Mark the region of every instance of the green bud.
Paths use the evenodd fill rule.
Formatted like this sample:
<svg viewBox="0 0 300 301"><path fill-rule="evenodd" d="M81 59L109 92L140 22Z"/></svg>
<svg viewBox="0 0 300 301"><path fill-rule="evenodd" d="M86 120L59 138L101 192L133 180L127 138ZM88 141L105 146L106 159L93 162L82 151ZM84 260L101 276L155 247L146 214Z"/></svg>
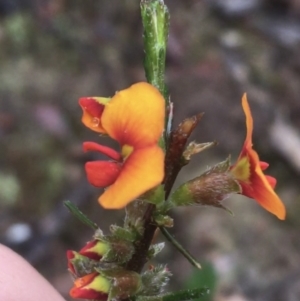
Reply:
<svg viewBox="0 0 300 301"><path fill-rule="evenodd" d="M154 217L155 221L157 225L157 226L161 226L169 228L173 227L174 223L173 219L170 216L161 214L156 214Z"/></svg>
<svg viewBox="0 0 300 301"><path fill-rule="evenodd" d="M154 205L158 206L163 203L164 203L165 197L164 185L160 185L152 189L151 189L138 198L149 203L156 204Z"/></svg>
<svg viewBox="0 0 300 301"><path fill-rule="evenodd" d="M109 242L110 247L108 251L103 257L101 260L103 262L115 262L120 264L128 262L131 258L134 252L134 248L133 244L129 241L117 237L109 236L107 237L106 237L108 244Z"/></svg>
<svg viewBox="0 0 300 301"><path fill-rule="evenodd" d="M100 248L106 251L102 253L101 263L114 263L121 264L125 263L130 260L134 252L133 241L135 241L136 237L133 232L115 225L112 225L110 229L113 234L105 236L101 230L97 230L94 237L100 246L100 241L104 247Z"/></svg>
<svg viewBox="0 0 300 301"><path fill-rule="evenodd" d="M138 201L132 202L126 206L126 213L124 227L130 229L137 235L135 236L141 238L144 231L144 221L142 217L143 217L147 210L149 205L150 204L146 202L141 200L136 200Z"/></svg>
<svg viewBox="0 0 300 301"><path fill-rule="evenodd" d="M148 252L147 256L148 260L152 259L154 257L163 250L163 249L165 245L165 243L163 242L160 243L151 245Z"/></svg>
<svg viewBox="0 0 300 301"><path fill-rule="evenodd" d="M81 277L88 274L92 273L97 265L97 261L91 259L85 256L80 254L76 251L68 250L67 252L68 264L68 268L72 275L77 277Z"/></svg>
<svg viewBox="0 0 300 301"><path fill-rule="evenodd" d="M138 237L137 236L136 232L130 230L116 225L111 225L110 228L110 230L113 236L117 238L121 238L128 241L132 242L136 241Z"/></svg>
<svg viewBox="0 0 300 301"><path fill-rule="evenodd" d="M233 177L229 171L230 162L229 157L227 160L220 163L209 169L204 173L200 176L193 179L182 185L173 193L172 198L173 203L177 206L182 206L186 205L195 204L207 205L222 208L230 211L222 205L221 202L233 194L239 193L241 192L241 188L237 181Z"/></svg>
<svg viewBox="0 0 300 301"><path fill-rule="evenodd" d="M136 294L140 290L141 286L141 276L135 272L122 269L114 269L110 270L99 270L98 272L105 277L111 280L111 287L108 300L117 299L125 299L130 297Z"/></svg>
<svg viewBox="0 0 300 301"><path fill-rule="evenodd" d="M149 269L142 274L142 283L143 285L141 289L141 295L155 296L163 292L166 285L167 285L172 274L171 273L166 266L160 265L155 267L150 265Z"/></svg>

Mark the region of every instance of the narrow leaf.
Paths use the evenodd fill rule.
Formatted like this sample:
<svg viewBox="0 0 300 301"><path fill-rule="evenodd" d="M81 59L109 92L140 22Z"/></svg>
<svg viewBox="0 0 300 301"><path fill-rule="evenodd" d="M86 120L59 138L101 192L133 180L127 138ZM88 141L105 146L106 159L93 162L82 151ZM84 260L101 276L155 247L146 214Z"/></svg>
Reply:
<svg viewBox="0 0 300 301"><path fill-rule="evenodd" d="M85 214L80 211L78 207L69 201L65 201L64 204L70 212L74 216L84 224L95 230L98 229L98 225L89 219Z"/></svg>

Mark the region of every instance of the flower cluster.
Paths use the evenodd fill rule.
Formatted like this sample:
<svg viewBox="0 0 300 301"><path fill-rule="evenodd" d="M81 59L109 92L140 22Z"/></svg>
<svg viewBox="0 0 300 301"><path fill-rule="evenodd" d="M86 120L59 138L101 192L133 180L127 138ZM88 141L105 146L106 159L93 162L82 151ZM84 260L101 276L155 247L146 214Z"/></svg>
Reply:
<svg viewBox="0 0 300 301"><path fill-rule="evenodd" d="M109 280L104 277L99 273L94 270L94 266L96 266L97 262L101 260L103 256L107 253L108 249L108 244L98 240L94 240L89 242L78 252L76 252L71 250L67 251L68 264L68 268L72 275L77 278L74 282L74 286L69 293L72 298L80 298L100 300L107 300L110 288L110 284Z"/></svg>
<svg viewBox="0 0 300 301"><path fill-rule="evenodd" d="M246 118L247 136L235 165L230 163L230 158L210 168L201 175L183 184L170 194L177 175L183 166L189 163L191 156L214 145L216 143L191 143L186 146L189 137L201 118L201 114L186 119L175 129L164 132L165 124L171 124L172 105L167 105L168 117L165 121L165 100L157 89L150 84L141 82L116 93L112 98L86 97L80 99L79 103L83 111L82 123L90 129L102 135L106 135L119 143L120 152L95 142L83 142L83 151L95 151L108 157L109 161L99 160L86 163L85 168L89 182L96 187L107 188L99 198L99 202L104 208L117 209L127 207L124 227L112 226L110 236L97 235L97 231L94 239L78 252L72 251L67 252L69 270L75 279L70 295L74 298L82 298L95 300L120 299L143 294L148 297L162 293L162 288L168 281L170 274L167 268L163 266L150 269L140 275L135 272L141 268L130 269L130 260L138 251L140 244L136 242L142 239L144 232L144 224L142 219L147 213L148 203L152 203L152 215L149 220L153 227L172 227L174 221L166 214L171 207L193 204L208 205L227 209L222 204L223 200L233 194L241 194L254 199L264 208L281 219L285 218L285 207L274 190L276 179L263 173L269 164L261 161L252 144L253 121L246 95L242 97L242 105ZM144 255L142 264L161 251L163 244L149 246Z"/></svg>
<svg viewBox="0 0 300 301"><path fill-rule="evenodd" d="M116 93L112 98L92 97L80 98L79 103L83 111L82 122L89 128L102 135L106 135L118 142L120 146L119 152L109 147L93 142L83 142L83 151L96 151L109 157L110 161L94 161L86 163L85 168L89 182L96 187L108 188L99 198L99 202L104 208L117 209L122 208L143 194L161 183L164 175L164 152L159 143L163 133L165 118L165 106L164 99L157 89L146 83L139 83ZM78 252L71 250L67 251L68 265L69 270L75 279L74 286L70 292L71 297L98 300L105 300L115 297L122 297L126 298L135 293L140 288L140 276L134 272L123 269L123 264L129 261L134 251L132 241L123 238L123 231L121 235L108 236L94 239Z"/></svg>
<svg viewBox="0 0 300 301"><path fill-rule="evenodd" d="M138 83L126 89L116 93L112 98L92 97L80 98L79 103L83 110L82 122L89 128L99 133L107 135L118 142L122 148L120 152L94 142L87 142L83 144L84 151L97 151L109 157L111 161L95 161L86 163L85 168L89 182L96 187L108 187L104 193L99 197L99 203L105 208L121 209L148 190L160 184L164 176L164 152L158 144L162 136L165 120L165 105L163 97L156 88L146 83ZM245 94L242 99L242 106L246 116L247 135L242 150L235 164L225 169L213 168L214 172L210 171L197 178L197 182L192 180L188 188L193 196L194 202L207 204L210 202L203 200L203 196L209 186L214 187L205 197L211 198L212 206L215 199L215 205L220 203L223 199L233 193L240 193L256 200L261 206L281 219L285 219L285 207L274 190L276 179L263 173L268 166L265 162L260 161L258 154L252 147L253 120L247 99ZM178 147L182 148L184 145L178 136L176 137L179 142L168 147L171 152L167 152L166 162L175 164L180 161L177 157L182 155L182 150L178 153ZM168 154L176 154L176 162L169 160ZM218 189L215 182L222 186ZM186 122L182 126L187 127ZM166 170L171 169L167 165ZM169 175L166 175L166 183Z"/></svg>

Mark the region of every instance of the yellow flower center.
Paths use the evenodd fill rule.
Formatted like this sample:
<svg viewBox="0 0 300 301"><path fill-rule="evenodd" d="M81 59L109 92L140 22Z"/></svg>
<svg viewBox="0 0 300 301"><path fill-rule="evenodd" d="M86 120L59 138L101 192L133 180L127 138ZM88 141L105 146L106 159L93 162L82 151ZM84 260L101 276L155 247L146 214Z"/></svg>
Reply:
<svg viewBox="0 0 300 301"><path fill-rule="evenodd" d="M250 163L247 157L244 157L239 160L231 171L235 178L240 181L243 182L248 182L250 177Z"/></svg>
<svg viewBox="0 0 300 301"><path fill-rule="evenodd" d="M121 153L124 160L126 160L131 153L132 153L133 149L133 147L129 145L126 145L126 144L122 146Z"/></svg>

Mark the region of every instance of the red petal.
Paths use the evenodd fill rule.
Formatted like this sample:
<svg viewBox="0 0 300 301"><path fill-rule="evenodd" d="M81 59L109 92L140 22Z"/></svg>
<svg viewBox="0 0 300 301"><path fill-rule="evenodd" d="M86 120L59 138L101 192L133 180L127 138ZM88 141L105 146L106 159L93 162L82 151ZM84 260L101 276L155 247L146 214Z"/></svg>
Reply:
<svg viewBox="0 0 300 301"><path fill-rule="evenodd" d="M108 298L108 294L102 293L95 290L89 289L83 289L75 287L73 287L70 291L70 296L75 299L82 299L93 300L106 301Z"/></svg>
<svg viewBox="0 0 300 301"><path fill-rule="evenodd" d="M106 187L114 183L120 173L121 167L120 165L114 162L102 161L94 161L92 162L88 162L85 164L85 168L87 175L88 180L93 186L100 187Z"/></svg>
<svg viewBox="0 0 300 301"><path fill-rule="evenodd" d="M74 287L70 290L70 296L73 298L85 299L104 300L102 301L107 300L108 296L109 287L110 285L108 281L96 272L95 273L89 274L80 278L76 279L74 283Z"/></svg>
<svg viewBox="0 0 300 301"><path fill-rule="evenodd" d="M271 176L265 175L266 178L272 188L274 189L277 183L277 182L276 178L275 178Z"/></svg>
<svg viewBox="0 0 300 301"><path fill-rule="evenodd" d="M94 260L99 260L103 257L98 254L90 251L92 247L93 248L97 243L97 240L94 240L89 242L78 252L82 255Z"/></svg>
<svg viewBox="0 0 300 301"><path fill-rule="evenodd" d="M79 99L79 104L81 107L83 111L82 121L84 125L94 131L102 133L106 133L106 132L103 128L101 123L101 119L103 111L104 111L105 105L101 104L98 102L92 97L84 97Z"/></svg>
<svg viewBox="0 0 300 301"><path fill-rule="evenodd" d="M244 183L240 182L243 189L242 195L243 194L254 199L265 209L275 215L281 220L285 219L286 212L285 207L281 200L278 196L273 189L273 185L277 182L274 178L265 176L260 166L260 162L259 157L256 151L251 148L247 150L250 163L251 167L251 174L248 183Z"/></svg>
<svg viewBox="0 0 300 301"><path fill-rule="evenodd" d="M75 257L74 252L73 250L67 250L66 255L67 253L67 259L70 260L74 258Z"/></svg>
<svg viewBox="0 0 300 301"><path fill-rule="evenodd" d="M104 146L94 142L84 142L83 145L83 149L85 152L90 151L96 151L101 153L109 157L114 160L119 161L121 161L121 156L118 152L113 149L109 147Z"/></svg>
<svg viewBox="0 0 300 301"><path fill-rule="evenodd" d="M83 110L84 110L93 117L97 117L100 118L104 110L105 105L101 104L98 102L92 97L83 97L79 99L79 103Z"/></svg>
<svg viewBox="0 0 300 301"><path fill-rule="evenodd" d="M94 240L89 242L80 250L79 254L80 254L89 258L97 261L101 259L109 250L110 245L106 242L98 240Z"/></svg>
<svg viewBox="0 0 300 301"><path fill-rule="evenodd" d="M266 170L268 168L269 164L266 162L260 161L259 163L261 170Z"/></svg>
<svg viewBox="0 0 300 301"><path fill-rule="evenodd" d="M76 273L75 270L74 266L71 262L71 260L75 257L74 252L75 251L69 250L67 252L68 266L69 270L74 274Z"/></svg>

